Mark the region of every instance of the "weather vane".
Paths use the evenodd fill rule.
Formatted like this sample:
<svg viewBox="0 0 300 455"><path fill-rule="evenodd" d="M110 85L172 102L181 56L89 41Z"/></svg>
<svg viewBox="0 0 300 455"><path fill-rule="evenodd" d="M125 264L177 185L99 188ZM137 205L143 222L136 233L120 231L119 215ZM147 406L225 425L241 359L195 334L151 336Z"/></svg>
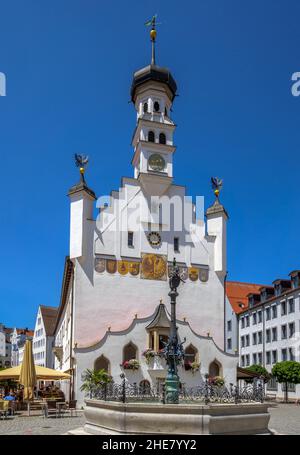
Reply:
<svg viewBox="0 0 300 455"><path fill-rule="evenodd" d="M223 180L218 178L219 177L211 177L212 189L214 190L214 194L215 194L217 198L219 198L219 194L223 184Z"/></svg>
<svg viewBox="0 0 300 455"><path fill-rule="evenodd" d="M151 65L155 65L155 42L157 33L156 30L156 26L161 24L156 22L157 16L157 14L155 14L152 18L145 23L146 26L151 26L150 35L151 40L152 44L152 54Z"/></svg>
<svg viewBox="0 0 300 455"><path fill-rule="evenodd" d="M81 175L82 180L84 181L84 177L85 169L88 163L89 159L89 157L84 155L75 154L75 163L78 168L79 166L79 170Z"/></svg>

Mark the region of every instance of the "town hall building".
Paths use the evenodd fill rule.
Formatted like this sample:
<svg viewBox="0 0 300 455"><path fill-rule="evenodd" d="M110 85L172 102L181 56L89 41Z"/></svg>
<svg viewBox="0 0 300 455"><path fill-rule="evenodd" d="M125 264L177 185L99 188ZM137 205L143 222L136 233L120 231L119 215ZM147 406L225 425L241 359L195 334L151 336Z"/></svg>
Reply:
<svg viewBox="0 0 300 455"><path fill-rule="evenodd" d="M122 179L119 191L113 191L108 199L96 203L95 193L88 185L85 178L85 157L76 157L80 170L80 181L69 190L70 206L70 250L65 262L61 299L54 335L55 368L70 372L72 376L71 389L65 392L83 404L84 395L80 390L83 372L87 369L106 369L117 383L123 372L130 383L157 386L163 384L167 371L166 364L160 352L168 338L170 326L169 275L174 258L179 267L182 280L176 305L178 334L186 355L183 365L179 367L180 381L187 386L199 385L207 374L212 377L222 376L228 384L236 382L238 358L237 353L227 353L225 343L225 296L224 283L226 276L226 236L228 215L221 203L217 191L215 202L206 211L206 220L197 214L196 207L187 196L184 183L175 182L173 176L176 162L174 134L177 127L172 119L172 106L177 90L177 85L169 69L157 66L153 52L151 64L134 73L131 89L131 99L137 116L132 141L133 152L132 161L133 175ZM96 220L93 215L96 206L100 209Z"/></svg>

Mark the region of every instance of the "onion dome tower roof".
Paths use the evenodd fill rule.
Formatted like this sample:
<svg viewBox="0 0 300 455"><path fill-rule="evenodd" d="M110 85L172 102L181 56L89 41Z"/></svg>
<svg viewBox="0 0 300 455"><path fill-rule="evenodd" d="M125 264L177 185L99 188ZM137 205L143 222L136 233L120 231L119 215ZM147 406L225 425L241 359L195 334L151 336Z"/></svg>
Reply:
<svg viewBox="0 0 300 455"><path fill-rule="evenodd" d="M135 102L136 95L136 91L138 87L147 82L152 81L159 82L167 85L171 92L172 98L172 102L176 94L177 88L176 83L170 72L168 68L161 67L156 65L155 58L155 52L156 30L156 16L152 16L154 17L144 25L151 25L150 35L152 46L152 53L151 64L141 69L137 70L134 74L132 83L131 88L131 100Z"/></svg>

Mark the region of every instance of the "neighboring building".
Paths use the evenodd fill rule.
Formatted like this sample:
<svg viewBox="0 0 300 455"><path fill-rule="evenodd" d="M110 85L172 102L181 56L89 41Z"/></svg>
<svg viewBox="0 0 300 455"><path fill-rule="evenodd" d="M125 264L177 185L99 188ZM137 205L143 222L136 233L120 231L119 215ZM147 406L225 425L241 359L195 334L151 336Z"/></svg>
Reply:
<svg viewBox="0 0 300 455"><path fill-rule="evenodd" d="M240 367L247 367L253 364L262 364L270 373L275 363L286 360L293 360L300 361L299 355L300 341L300 271L297 270L289 273L290 279L278 279L273 282L273 286L262 286L258 291L249 293L247 309L245 309L238 314L239 326L239 345ZM267 389L268 393L275 394L279 398L284 397L283 385L277 384L274 378L267 384ZM289 384L289 394L290 398L300 398L300 385L296 385Z"/></svg>
<svg viewBox="0 0 300 455"><path fill-rule="evenodd" d="M55 330L54 352L56 357L55 366L64 370L69 368L72 373L72 394L82 404L84 395L80 392L82 372L88 368L105 368L118 383L123 370L129 382L161 384L166 376L166 365L159 357L148 363L142 353L148 348L158 353L168 337L170 322L168 272L175 256L185 283L180 286L177 302L177 322L180 340L186 339L185 346L187 359L200 364L200 370L192 375L188 363L179 372L180 378L187 386L199 384L207 372L212 376L222 375L228 383L236 381L237 356L225 352L224 340L225 310L224 281L226 274L226 233L228 216L218 197L206 213L207 222L196 217L196 210L190 200L185 199L186 188L173 182L173 157L176 148L173 139L176 126L171 118L173 101L177 90L176 84L169 70L152 64L134 73L131 91L131 97L137 118L132 143L134 150L132 162L134 178L122 178L121 188L111 193L109 204L102 203L97 221L93 219L96 196L87 185L82 172L80 182L70 189L70 255L66 260L58 318ZM141 365L135 373L123 366L131 359L138 359ZM188 207L192 215L187 226L185 216ZM139 206L137 218L128 216L136 211ZM174 212L170 208L170 200L174 207ZM180 220L180 229L176 224Z"/></svg>
<svg viewBox="0 0 300 455"><path fill-rule="evenodd" d="M54 368L71 374L71 380L61 381L61 388L68 399L74 399L74 376L73 337L73 331L74 319L72 318L73 298L73 281L74 277L73 270L74 270L73 263L69 258L66 258L61 295L60 305L58 309L57 318L55 328L55 336L53 346L53 352L55 356Z"/></svg>
<svg viewBox="0 0 300 455"><path fill-rule="evenodd" d="M225 344L227 353L237 354L239 349L238 340L239 340L238 333L238 315L248 307L248 294L258 292L262 285L256 284L232 281L227 281L226 285L225 326Z"/></svg>
<svg viewBox="0 0 300 455"><path fill-rule="evenodd" d="M10 343L8 330L1 322L0 324L0 368L9 367L11 366L11 343Z"/></svg>
<svg viewBox="0 0 300 455"><path fill-rule="evenodd" d="M57 308L40 305L38 309L33 339L33 352L34 360L35 364L45 367L54 368L54 357L52 347L53 347L54 333L57 315Z"/></svg>
<svg viewBox="0 0 300 455"><path fill-rule="evenodd" d="M9 334L9 338L11 345L11 366L17 366L21 364L23 360L23 356L25 343L27 339L32 340L34 332L27 328L23 329L17 328L12 329L7 329Z"/></svg>

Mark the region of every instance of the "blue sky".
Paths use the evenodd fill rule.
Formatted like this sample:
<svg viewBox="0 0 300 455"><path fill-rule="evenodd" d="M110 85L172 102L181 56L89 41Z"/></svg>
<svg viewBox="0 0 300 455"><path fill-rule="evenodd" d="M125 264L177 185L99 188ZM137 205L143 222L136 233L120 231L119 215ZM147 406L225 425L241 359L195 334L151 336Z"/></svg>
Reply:
<svg viewBox="0 0 300 455"><path fill-rule="evenodd" d="M0 321L7 325L32 326L38 304L59 305L64 258L68 253L69 229L69 203L66 192L79 178L73 163L73 153L80 152L91 156L87 177L89 185L99 196L119 187L121 176L132 176L130 141L135 124L135 112L128 100L132 73L150 61L149 30L142 24L156 12L162 25L158 30L157 63L171 69L179 88L172 115L178 126L175 138L177 148L174 165L175 183L186 184L189 195L205 195L206 207L213 201L209 178L214 174L225 179L221 198L230 216L228 227L228 263L229 279L261 283L269 283L300 267L299 227L300 223L299 201L300 99L291 95L291 74L300 70L299 46L300 36L299 20L300 6L299 0L205 0L184 2L177 0L152 1L48 0L12 0L2 3L0 21L0 69L7 77L7 96L0 98L0 140L2 195L0 232L1 240Z"/></svg>

